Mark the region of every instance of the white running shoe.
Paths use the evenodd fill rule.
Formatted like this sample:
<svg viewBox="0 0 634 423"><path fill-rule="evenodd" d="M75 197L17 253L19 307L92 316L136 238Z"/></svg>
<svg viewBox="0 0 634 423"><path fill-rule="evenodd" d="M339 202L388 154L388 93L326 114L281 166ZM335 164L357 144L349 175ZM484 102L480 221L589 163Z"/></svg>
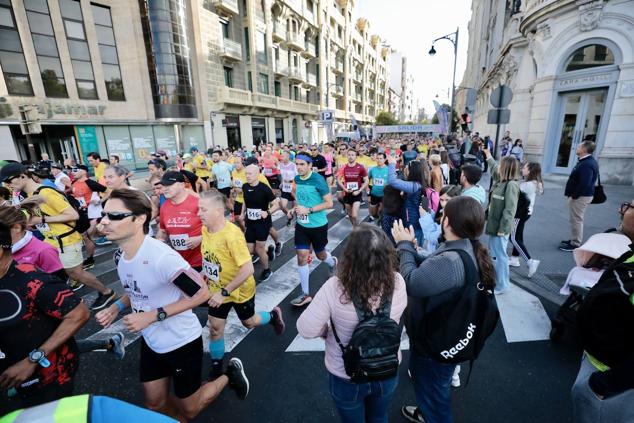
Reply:
<svg viewBox="0 0 634 423"><path fill-rule="evenodd" d="M531 278L536 272L540 263L540 261L538 260L530 259L528 263L528 275L527 273L528 278Z"/></svg>
<svg viewBox="0 0 634 423"><path fill-rule="evenodd" d="M453 387L460 387L461 385L460 378L459 374L461 369L460 365L457 365L452 376L451 385Z"/></svg>
<svg viewBox="0 0 634 423"><path fill-rule="evenodd" d="M512 267L520 267L520 263L519 258L520 257L513 256L509 257L509 266Z"/></svg>

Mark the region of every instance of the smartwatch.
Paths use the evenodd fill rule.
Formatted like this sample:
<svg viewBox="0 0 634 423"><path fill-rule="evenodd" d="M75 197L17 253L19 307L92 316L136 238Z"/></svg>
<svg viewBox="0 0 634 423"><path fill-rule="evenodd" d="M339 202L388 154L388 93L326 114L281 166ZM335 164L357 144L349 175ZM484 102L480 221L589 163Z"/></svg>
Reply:
<svg viewBox="0 0 634 423"><path fill-rule="evenodd" d="M35 349L29 353L28 360L32 363L36 363L40 365L40 366L44 368L48 368L49 367L51 363L50 362L46 357L46 355L43 350L39 349Z"/></svg>
<svg viewBox="0 0 634 423"><path fill-rule="evenodd" d="M168 315L167 314L165 310L161 307L160 306L157 310L157 321L162 321L166 319Z"/></svg>
<svg viewBox="0 0 634 423"><path fill-rule="evenodd" d="M311 206L309 209L309 213L313 213L313 209Z"/></svg>
<svg viewBox="0 0 634 423"><path fill-rule="evenodd" d="M229 297L230 295L230 293L224 288L222 288L220 292L223 297Z"/></svg>

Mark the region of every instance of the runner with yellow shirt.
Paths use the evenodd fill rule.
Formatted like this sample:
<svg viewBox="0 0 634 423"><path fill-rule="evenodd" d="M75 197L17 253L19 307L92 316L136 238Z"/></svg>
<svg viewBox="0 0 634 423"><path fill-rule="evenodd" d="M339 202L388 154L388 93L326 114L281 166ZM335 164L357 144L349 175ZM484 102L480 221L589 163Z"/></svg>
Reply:
<svg viewBox="0 0 634 423"><path fill-rule="evenodd" d="M193 158L191 163L196 175L203 180L211 185L212 180L212 176L210 160L203 153L199 151L197 147L193 146L190 150Z"/></svg>
<svg viewBox="0 0 634 423"><path fill-rule="evenodd" d="M100 184L105 185L104 174L108 164L102 162L101 159L100 154L96 152L91 152L87 154L87 159L89 163L94 169L95 178Z"/></svg>
<svg viewBox="0 0 634 423"><path fill-rule="evenodd" d="M249 329L268 324L273 326L277 335L281 335L285 329L281 308L275 307L270 311L255 311L255 300L256 286L254 276L254 269L244 234L225 218L225 197L218 190L212 189L201 194L198 215L203 223L201 251L203 258L203 275L206 279L211 293L208 310L210 334L209 350L212 362L209 379L213 380L223 374L223 361L225 352L224 329L229 311L233 308L244 326Z"/></svg>

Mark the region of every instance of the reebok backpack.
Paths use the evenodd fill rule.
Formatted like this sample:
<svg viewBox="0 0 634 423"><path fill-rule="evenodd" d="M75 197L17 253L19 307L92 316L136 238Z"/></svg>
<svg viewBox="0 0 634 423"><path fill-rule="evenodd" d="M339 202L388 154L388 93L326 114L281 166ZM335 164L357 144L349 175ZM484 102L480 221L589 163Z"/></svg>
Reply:
<svg viewBox="0 0 634 423"><path fill-rule="evenodd" d="M363 383L384 380L393 377L397 374L399 363L398 355L401 339L401 330L397 322L390 318L391 300L383 298L381 305L375 314L360 306L357 301L353 301L359 322L355 329L347 346L343 346L337 334L332 317L331 322L333 334L341 350L346 373L353 383Z"/></svg>

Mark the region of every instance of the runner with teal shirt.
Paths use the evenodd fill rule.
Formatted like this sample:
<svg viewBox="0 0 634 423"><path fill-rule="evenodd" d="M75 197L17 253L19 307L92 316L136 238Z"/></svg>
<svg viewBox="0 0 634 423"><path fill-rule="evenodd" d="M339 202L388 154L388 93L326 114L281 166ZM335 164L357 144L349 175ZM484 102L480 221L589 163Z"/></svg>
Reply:
<svg viewBox="0 0 634 423"><path fill-rule="evenodd" d="M388 176L388 167L385 165L386 157L385 153L377 153L376 158L377 166L370 168L368 175L371 186L370 197L370 204L369 209L371 222L378 217L382 207L383 195L384 187L387 182Z"/></svg>

